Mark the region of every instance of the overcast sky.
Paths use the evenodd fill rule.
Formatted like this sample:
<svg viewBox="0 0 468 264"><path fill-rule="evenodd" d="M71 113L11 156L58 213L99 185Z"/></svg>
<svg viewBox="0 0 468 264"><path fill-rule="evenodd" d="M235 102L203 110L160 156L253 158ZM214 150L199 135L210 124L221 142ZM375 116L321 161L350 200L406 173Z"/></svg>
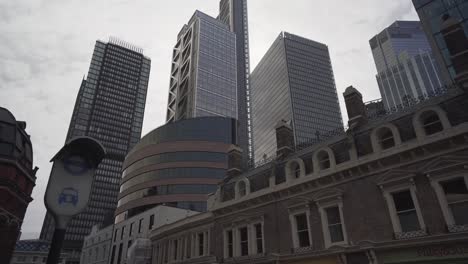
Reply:
<svg viewBox="0 0 468 264"><path fill-rule="evenodd" d="M38 237L45 213L43 198L51 166L49 160L64 143L75 99L83 76L87 73L96 39L107 41L109 36L115 36L143 48L145 55L151 58L152 64L143 129L143 135L164 123L165 118L172 48L175 43L177 34L196 9L217 17L218 9L218 0L6 0L0 0L0 105L10 110L16 118L27 122L27 132L31 135L34 151L34 163L39 169L33 195L34 200L29 206L22 229L24 239ZM396 20L416 20L417 16L410 0L248 0L251 65L252 70L280 32L287 31L328 45L344 120L347 120L342 97L343 90L351 84L362 92L365 100L380 98L375 78L375 69L368 41L373 36Z"/></svg>

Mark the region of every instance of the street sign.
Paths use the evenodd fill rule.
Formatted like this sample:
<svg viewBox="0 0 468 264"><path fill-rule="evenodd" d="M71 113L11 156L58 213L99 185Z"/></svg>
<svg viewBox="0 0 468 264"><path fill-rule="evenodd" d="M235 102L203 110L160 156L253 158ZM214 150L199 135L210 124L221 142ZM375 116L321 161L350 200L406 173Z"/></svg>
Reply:
<svg viewBox="0 0 468 264"><path fill-rule="evenodd" d="M86 208L91 192L94 174L95 170L101 161L105 154L104 149L100 143L93 139L88 137L79 137L71 140L50 160L54 162L48 184L45 196L45 203L48 210L54 217L58 228L64 228L71 217L79 213Z"/></svg>
<svg viewBox="0 0 468 264"><path fill-rule="evenodd" d="M44 199L45 205L49 213L54 217L55 223L55 229L50 248L47 260L47 264L57 264L59 259L61 249L64 238L67 225L73 216L78 214L86 208L91 192L95 171L105 155L105 150L99 142L89 137L76 137L67 142L65 145L52 159L53 164L46 191Z"/></svg>

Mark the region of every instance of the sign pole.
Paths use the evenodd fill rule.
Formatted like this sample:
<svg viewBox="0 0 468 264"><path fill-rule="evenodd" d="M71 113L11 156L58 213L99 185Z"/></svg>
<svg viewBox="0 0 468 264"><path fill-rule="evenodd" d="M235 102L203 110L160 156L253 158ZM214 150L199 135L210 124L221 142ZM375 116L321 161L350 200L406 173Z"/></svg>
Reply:
<svg viewBox="0 0 468 264"><path fill-rule="evenodd" d="M56 228L54 232L54 233L50 247L50 250L47 259L47 264L58 264L59 262L60 254L62 246L65 236L66 229L60 229Z"/></svg>

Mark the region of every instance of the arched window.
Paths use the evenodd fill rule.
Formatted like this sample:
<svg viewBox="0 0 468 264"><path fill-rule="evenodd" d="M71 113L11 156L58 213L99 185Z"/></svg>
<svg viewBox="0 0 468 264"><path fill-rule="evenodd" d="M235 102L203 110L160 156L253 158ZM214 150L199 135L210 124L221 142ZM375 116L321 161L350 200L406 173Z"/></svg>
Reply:
<svg viewBox="0 0 468 264"><path fill-rule="evenodd" d="M244 181L240 181L239 183L238 181L238 189L239 197L242 197L246 195L246 185Z"/></svg>
<svg viewBox="0 0 468 264"><path fill-rule="evenodd" d="M297 179L298 178L301 176L301 170L300 165L296 162L294 162L291 167L291 170L293 177Z"/></svg>
<svg viewBox="0 0 468 264"><path fill-rule="evenodd" d="M330 159L329 154L325 151L320 151L320 152L317 156L320 169L323 170L330 168Z"/></svg>
<svg viewBox="0 0 468 264"><path fill-rule="evenodd" d="M391 148L395 146L395 141L393 133L390 128L386 127L382 127L384 128L379 129L377 133L378 141L379 144L382 150Z"/></svg>
<svg viewBox="0 0 468 264"><path fill-rule="evenodd" d="M433 111L428 111L421 114L420 119L426 135L431 135L439 132L443 130L443 125L437 113Z"/></svg>

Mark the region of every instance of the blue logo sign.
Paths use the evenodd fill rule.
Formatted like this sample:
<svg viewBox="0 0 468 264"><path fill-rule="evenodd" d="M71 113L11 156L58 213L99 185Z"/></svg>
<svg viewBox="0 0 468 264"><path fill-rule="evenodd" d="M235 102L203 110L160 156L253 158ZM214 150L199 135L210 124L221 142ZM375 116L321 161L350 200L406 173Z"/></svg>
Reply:
<svg viewBox="0 0 468 264"><path fill-rule="evenodd" d="M75 176L78 176L83 174L87 172L90 168L90 166L86 160L79 156L71 156L64 158L63 162L64 166L64 169L69 173Z"/></svg>
<svg viewBox="0 0 468 264"><path fill-rule="evenodd" d="M64 188L60 194L58 200L59 205L67 204L71 204L74 206L76 206L78 202L78 192L76 189L72 188Z"/></svg>

